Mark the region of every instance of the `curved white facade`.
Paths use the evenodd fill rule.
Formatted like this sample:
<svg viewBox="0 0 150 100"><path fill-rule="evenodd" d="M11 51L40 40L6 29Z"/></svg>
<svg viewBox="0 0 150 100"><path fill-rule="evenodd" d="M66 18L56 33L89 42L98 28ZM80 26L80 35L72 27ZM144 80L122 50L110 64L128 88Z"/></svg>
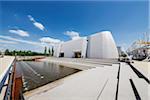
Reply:
<svg viewBox="0 0 150 100"><path fill-rule="evenodd" d="M88 42L87 57L90 58L118 58L118 51L114 40L112 36L111 32L107 31L102 31L104 32L99 32L88 37Z"/></svg>
<svg viewBox="0 0 150 100"><path fill-rule="evenodd" d="M111 32L107 31L102 31L104 32L99 32L92 35L87 38L81 38L76 40L72 40L55 45L54 56L59 57L63 52L63 57L74 57L75 53L75 52L79 52L81 53L81 57L83 58L87 57L88 58L96 58L105 59L110 58L110 59L114 58L118 58L118 51L114 40L112 36Z"/></svg>

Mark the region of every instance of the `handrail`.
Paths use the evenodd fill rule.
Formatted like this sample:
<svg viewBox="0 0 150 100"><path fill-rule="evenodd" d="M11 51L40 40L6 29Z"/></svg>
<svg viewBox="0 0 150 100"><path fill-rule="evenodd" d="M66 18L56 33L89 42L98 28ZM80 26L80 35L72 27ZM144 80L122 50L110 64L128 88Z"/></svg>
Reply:
<svg viewBox="0 0 150 100"><path fill-rule="evenodd" d="M11 66L12 66L12 68L10 72L9 77L7 88L5 93L4 100L10 100L11 98L12 92L12 88L13 84L12 86L13 82L14 73L13 75L14 71L14 67L16 66L14 66L16 62L16 60L14 60L14 61Z"/></svg>
<svg viewBox="0 0 150 100"><path fill-rule="evenodd" d="M11 73L12 73L12 71L9 75L9 78L7 88L5 92L4 99L5 100L9 100L10 97L11 99L11 93L12 87L11 89L12 85L13 81L12 83L13 79L12 81L13 77Z"/></svg>
<svg viewBox="0 0 150 100"><path fill-rule="evenodd" d="M6 73L1 82L0 83L0 94L2 90L7 78L11 68L10 66Z"/></svg>
<svg viewBox="0 0 150 100"><path fill-rule="evenodd" d="M15 98L22 98L21 100L23 99L22 87L22 77L19 77L19 82L21 79L21 83L18 84L17 81L18 83L18 77L16 73L17 73L16 66L16 57L6 72L1 82L0 83L0 94L4 86L6 86L7 86L5 92L5 96L4 94L3 100L20 100ZM5 85L6 80L8 77L8 81L7 85ZM19 89L15 86L17 86L20 85L20 89L19 87L20 90L17 90Z"/></svg>
<svg viewBox="0 0 150 100"><path fill-rule="evenodd" d="M14 60L11 65L10 65L3 78L2 77L2 81L0 83L0 94L2 90L4 85L5 85L6 80L9 75L10 72L13 64L15 62L15 58Z"/></svg>

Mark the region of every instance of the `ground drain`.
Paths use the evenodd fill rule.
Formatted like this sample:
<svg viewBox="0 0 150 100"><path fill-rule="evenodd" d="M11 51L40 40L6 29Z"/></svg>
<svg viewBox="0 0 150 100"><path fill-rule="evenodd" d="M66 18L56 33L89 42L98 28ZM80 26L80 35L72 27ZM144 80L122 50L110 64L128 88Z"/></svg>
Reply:
<svg viewBox="0 0 150 100"><path fill-rule="evenodd" d="M146 77L140 72L132 65L129 63L127 64L130 65L130 66L135 73L136 73L139 78L143 78L148 84L150 84L150 80Z"/></svg>
<svg viewBox="0 0 150 100"><path fill-rule="evenodd" d="M136 100L141 100L141 98L135 86L133 81L131 80L133 79L129 79L133 90L134 94L136 98Z"/></svg>
<svg viewBox="0 0 150 100"><path fill-rule="evenodd" d="M118 100L118 94L119 84L120 72L120 62L119 65L118 73L117 77L118 81L117 82L117 86L116 93L115 100Z"/></svg>

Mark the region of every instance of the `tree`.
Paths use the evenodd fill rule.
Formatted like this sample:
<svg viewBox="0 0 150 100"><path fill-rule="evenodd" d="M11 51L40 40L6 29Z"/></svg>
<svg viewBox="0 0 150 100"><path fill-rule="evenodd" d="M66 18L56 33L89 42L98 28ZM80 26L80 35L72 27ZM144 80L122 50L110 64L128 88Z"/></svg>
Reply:
<svg viewBox="0 0 150 100"><path fill-rule="evenodd" d="M15 55L22 56L29 56L42 55L47 55L47 48L45 48L45 53L34 52L29 50L29 51L18 50L20 51L16 50L11 51L8 49L6 49L4 53L6 55L17 56Z"/></svg>
<svg viewBox="0 0 150 100"><path fill-rule="evenodd" d="M14 56L16 55L16 51L14 49L12 52L13 57Z"/></svg>
<svg viewBox="0 0 150 100"><path fill-rule="evenodd" d="M48 51L50 56L51 56L51 50L50 47Z"/></svg>
<svg viewBox="0 0 150 100"><path fill-rule="evenodd" d="M10 55L9 49L6 49L5 51L5 55Z"/></svg>
<svg viewBox="0 0 150 100"><path fill-rule="evenodd" d="M47 47L45 45L44 54L47 55Z"/></svg>
<svg viewBox="0 0 150 100"><path fill-rule="evenodd" d="M52 57L54 54L54 48L52 46Z"/></svg>

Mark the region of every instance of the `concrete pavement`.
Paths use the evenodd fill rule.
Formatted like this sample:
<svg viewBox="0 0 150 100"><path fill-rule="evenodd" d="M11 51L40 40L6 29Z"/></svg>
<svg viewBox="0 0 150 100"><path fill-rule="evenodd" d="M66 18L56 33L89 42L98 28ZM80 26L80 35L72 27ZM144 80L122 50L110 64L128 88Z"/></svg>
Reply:
<svg viewBox="0 0 150 100"><path fill-rule="evenodd" d="M143 79L138 77L138 76L129 65L125 63L121 63L120 68L118 62L116 62L112 60L102 60L98 59L94 60L90 59L86 60L80 59L78 60L74 59L60 58L62 59L57 58L51 59L45 59L41 61L48 61L59 64L63 64L67 66L68 67L70 66L76 68L82 69L83 71L74 74L54 82L26 93L25 94L25 98L28 100L42 100L40 99L47 100L116 100L117 97L118 99L119 100L138 100L136 99L144 100L148 100L150 97L150 85Z"/></svg>

